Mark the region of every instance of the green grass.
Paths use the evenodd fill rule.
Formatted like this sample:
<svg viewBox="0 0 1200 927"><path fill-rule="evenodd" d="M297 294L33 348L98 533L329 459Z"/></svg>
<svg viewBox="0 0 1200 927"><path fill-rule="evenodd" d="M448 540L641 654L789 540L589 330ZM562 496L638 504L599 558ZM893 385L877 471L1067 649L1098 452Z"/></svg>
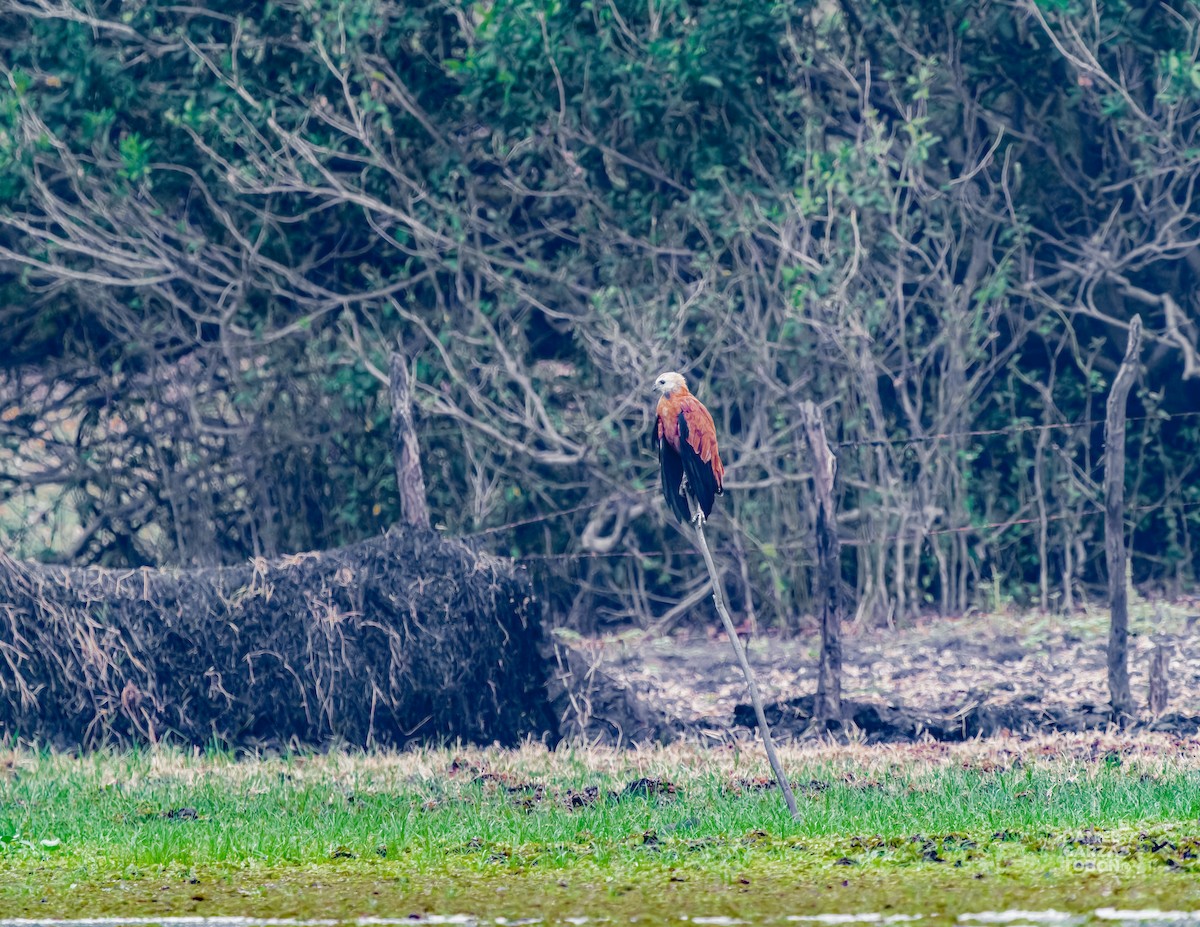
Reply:
<svg viewBox="0 0 1200 927"><path fill-rule="evenodd" d="M776 790L757 787L768 772L754 750L675 748L620 753L600 750L428 751L389 755L331 755L239 760L219 753L188 755L171 751L98 753L78 759L51 753L0 753L0 913L41 914L75 905L90 913L149 911L169 897L180 911L243 910L258 903L271 915L314 882L325 899L345 892L345 910L360 910L366 891L382 892L397 905L478 905L481 884L491 906L510 884L561 895L567 910L582 897L639 897L654 886L701 883L733 892L753 883L767 896L790 885L876 885L881 899L903 874L978 901L981 881L1017 894L1089 875L1183 891L1171 878L1192 871L1200 852L1200 745L1158 738L1127 741L1092 737L1021 744L1006 741L951 748L930 744L903 748L826 747L788 750L783 754L801 803L801 820L791 821ZM629 784L645 777L671 783L673 790L626 791Z"/></svg>

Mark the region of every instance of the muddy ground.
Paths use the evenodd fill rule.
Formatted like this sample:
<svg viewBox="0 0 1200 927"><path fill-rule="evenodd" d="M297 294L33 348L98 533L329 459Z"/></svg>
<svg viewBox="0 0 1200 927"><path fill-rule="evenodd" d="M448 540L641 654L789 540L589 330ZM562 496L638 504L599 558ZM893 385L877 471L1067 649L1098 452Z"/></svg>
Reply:
<svg viewBox="0 0 1200 927"><path fill-rule="evenodd" d="M1068 617L1006 614L924 619L903 628L869 628L849 622L844 631L845 736L867 742L909 741L924 738L949 741L1006 733L1042 733L1104 729L1111 725L1106 684L1107 611L1095 610ZM638 633L570 641L573 700L569 718L591 739L606 743L679 738L719 741L748 737L754 722L742 678L725 635L692 628L661 638ZM1131 607L1130 671L1134 697L1142 709L1134 727L1192 735L1200 731L1200 602L1150 603L1138 600ZM743 636L777 738L812 736L810 713L816 678L817 638L812 635L789 639L762 632ZM1150 654L1157 643L1170 651L1170 700L1166 712L1152 718L1146 708Z"/></svg>

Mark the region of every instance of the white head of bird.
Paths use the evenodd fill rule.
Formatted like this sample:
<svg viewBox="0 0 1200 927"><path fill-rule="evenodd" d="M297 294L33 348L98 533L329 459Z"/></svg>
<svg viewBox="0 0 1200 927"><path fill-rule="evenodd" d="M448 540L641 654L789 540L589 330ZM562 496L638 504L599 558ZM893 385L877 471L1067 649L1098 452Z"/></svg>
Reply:
<svg viewBox="0 0 1200 927"><path fill-rule="evenodd" d="M668 396L678 389L682 388L686 388L686 382L683 376L677 372L671 371L660 374L655 381L655 389L661 392L664 396Z"/></svg>

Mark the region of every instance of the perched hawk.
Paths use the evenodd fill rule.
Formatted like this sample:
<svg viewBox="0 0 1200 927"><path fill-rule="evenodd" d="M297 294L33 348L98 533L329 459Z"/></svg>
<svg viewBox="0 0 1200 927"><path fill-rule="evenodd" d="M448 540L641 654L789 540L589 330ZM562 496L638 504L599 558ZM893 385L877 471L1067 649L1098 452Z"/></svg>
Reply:
<svg viewBox="0 0 1200 927"><path fill-rule="evenodd" d="M719 456L714 420L702 402L689 392L683 376L676 372L665 372L655 380L655 389L662 393L657 405L655 440L659 454L662 489L669 507L682 522L688 522L690 517L687 502L683 495L684 482L706 520L711 513L715 496L722 494L724 469Z"/></svg>

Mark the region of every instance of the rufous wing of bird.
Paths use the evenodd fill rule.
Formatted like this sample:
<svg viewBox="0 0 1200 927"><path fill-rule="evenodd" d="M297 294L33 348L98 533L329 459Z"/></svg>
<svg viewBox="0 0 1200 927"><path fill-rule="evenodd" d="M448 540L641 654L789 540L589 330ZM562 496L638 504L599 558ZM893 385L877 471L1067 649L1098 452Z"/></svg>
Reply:
<svg viewBox="0 0 1200 927"><path fill-rule="evenodd" d="M655 389L661 393L656 410L655 439L659 455L662 489L669 508L681 522L690 521L690 514L687 501L681 490L685 483L706 519L710 516L716 496L722 494L724 469L720 459L714 420L704 404L688 390L685 379L678 372L666 372L655 380Z"/></svg>

